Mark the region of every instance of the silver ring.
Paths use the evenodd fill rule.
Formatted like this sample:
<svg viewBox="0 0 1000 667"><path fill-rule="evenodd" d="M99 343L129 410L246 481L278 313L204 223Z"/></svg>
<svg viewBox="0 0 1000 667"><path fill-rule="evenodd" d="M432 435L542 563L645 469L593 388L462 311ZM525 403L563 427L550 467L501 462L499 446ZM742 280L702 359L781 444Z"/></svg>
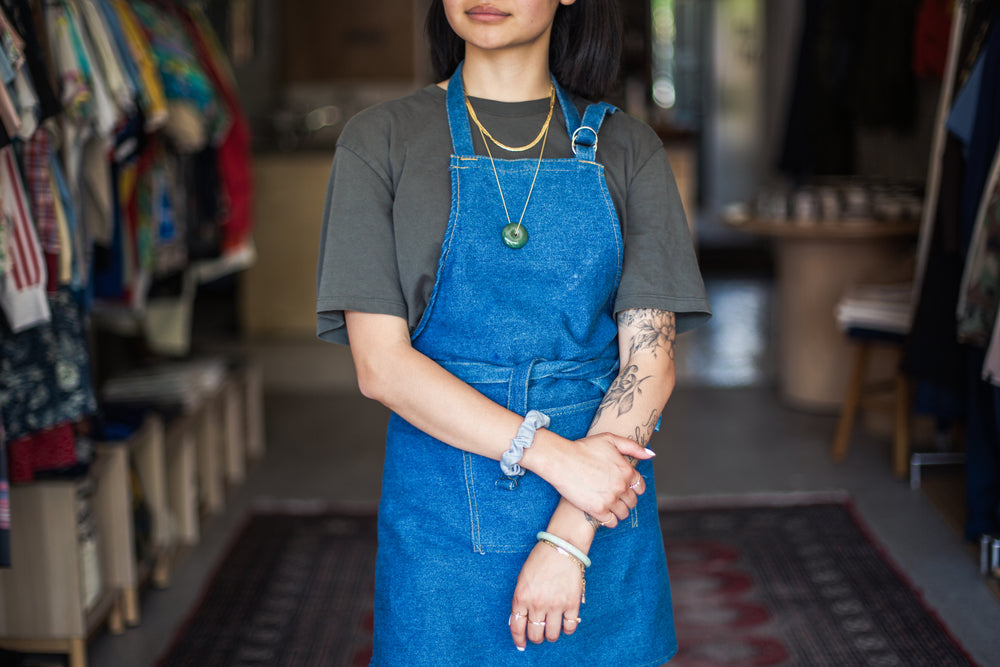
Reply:
<svg viewBox="0 0 1000 667"><path fill-rule="evenodd" d="M598 134L596 130L589 126L582 125L573 132L571 139L571 144L574 156L578 153L577 145L577 139L580 132L586 130L591 131L594 135L594 142L592 145L596 152L596 150L598 139ZM584 144L580 144L581 147L589 148L590 146Z"/></svg>
<svg viewBox="0 0 1000 667"><path fill-rule="evenodd" d="M640 485L641 481L641 477L640 476L633 484L629 485L629 489L634 490Z"/></svg>

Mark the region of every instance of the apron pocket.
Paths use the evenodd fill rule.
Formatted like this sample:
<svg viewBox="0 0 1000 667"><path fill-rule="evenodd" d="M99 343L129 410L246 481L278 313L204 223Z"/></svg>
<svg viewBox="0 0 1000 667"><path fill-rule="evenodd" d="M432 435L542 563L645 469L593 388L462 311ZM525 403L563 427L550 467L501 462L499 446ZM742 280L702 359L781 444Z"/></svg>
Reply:
<svg viewBox="0 0 1000 667"><path fill-rule="evenodd" d="M497 461L463 451L463 468L468 499L472 549L478 553L528 553L537 543L536 534L545 529L560 499L558 492L546 481L530 471L517 478L507 477L501 472ZM537 408L551 418L550 429L564 437L576 439L586 434L600 398L576 404L551 408ZM600 529L595 539L602 539L638 526L638 514L633 508L628 519L621 521L615 529Z"/></svg>

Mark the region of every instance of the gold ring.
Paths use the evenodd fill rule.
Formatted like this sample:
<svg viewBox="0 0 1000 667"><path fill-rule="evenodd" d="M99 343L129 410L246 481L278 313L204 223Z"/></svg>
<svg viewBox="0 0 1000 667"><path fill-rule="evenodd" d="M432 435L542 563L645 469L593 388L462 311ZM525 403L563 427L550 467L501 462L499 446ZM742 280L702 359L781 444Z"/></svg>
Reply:
<svg viewBox="0 0 1000 667"><path fill-rule="evenodd" d="M546 625L546 621L542 620L543 621L535 621L528 619L528 621L531 625L540 626L544 626Z"/></svg>
<svg viewBox="0 0 1000 667"><path fill-rule="evenodd" d="M523 617L527 619L527 612L523 613L518 611L519 612L513 612L511 616L512 620L517 620Z"/></svg>
<svg viewBox="0 0 1000 667"><path fill-rule="evenodd" d="M576 616L578 617L564 617L564 621L567 622L574 622L578 624L582 621L581 617Z"/></svg>

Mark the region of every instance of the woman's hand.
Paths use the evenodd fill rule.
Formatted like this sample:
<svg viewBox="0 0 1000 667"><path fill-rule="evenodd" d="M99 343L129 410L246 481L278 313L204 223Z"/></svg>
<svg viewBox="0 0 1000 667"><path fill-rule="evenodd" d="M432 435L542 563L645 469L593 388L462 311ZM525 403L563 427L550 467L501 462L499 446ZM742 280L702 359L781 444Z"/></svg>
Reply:
<svg viewBox="0 0 1000 667"><path fill-rule="evenodd" d="M598 433L571 443L569 447L543 449L536 446L526 449L522 464L553 485L562 497L606 527L614 528L619 520L624 520L637 502L637 497L645 491L645 482L627 458L648 459L655 455L652 451L638 445L635 441L609 433Z"/></svg>
<svg viewBox="0 0 1000 667"><path fill-rule="evenodd" d="M519 575L512 602L509 626L512 638L519 650L525 650L527 640L538 644L545 640L555 642L563 632L568 635L574 633L580 622L580 605L583 592L583 580L579 565L574 560L543 543L539 542L530 553Z"/></svg>

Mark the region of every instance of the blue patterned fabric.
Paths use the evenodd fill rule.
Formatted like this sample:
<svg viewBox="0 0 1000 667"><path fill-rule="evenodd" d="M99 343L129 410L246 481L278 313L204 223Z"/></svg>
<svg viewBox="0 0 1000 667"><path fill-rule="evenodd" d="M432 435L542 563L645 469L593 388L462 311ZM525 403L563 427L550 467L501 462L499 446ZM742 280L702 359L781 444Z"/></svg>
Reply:
<svg viewBox="0 0 1000 667"><path fill-rule="evenodd" d="M0 322L0 412L8 441L64 423L77 421L96 412L97 404L91 381L90 360L82 318L82 308L70 290L63 289L48 296L52 320L16 334L11 333L6 321Z"/></svg>

